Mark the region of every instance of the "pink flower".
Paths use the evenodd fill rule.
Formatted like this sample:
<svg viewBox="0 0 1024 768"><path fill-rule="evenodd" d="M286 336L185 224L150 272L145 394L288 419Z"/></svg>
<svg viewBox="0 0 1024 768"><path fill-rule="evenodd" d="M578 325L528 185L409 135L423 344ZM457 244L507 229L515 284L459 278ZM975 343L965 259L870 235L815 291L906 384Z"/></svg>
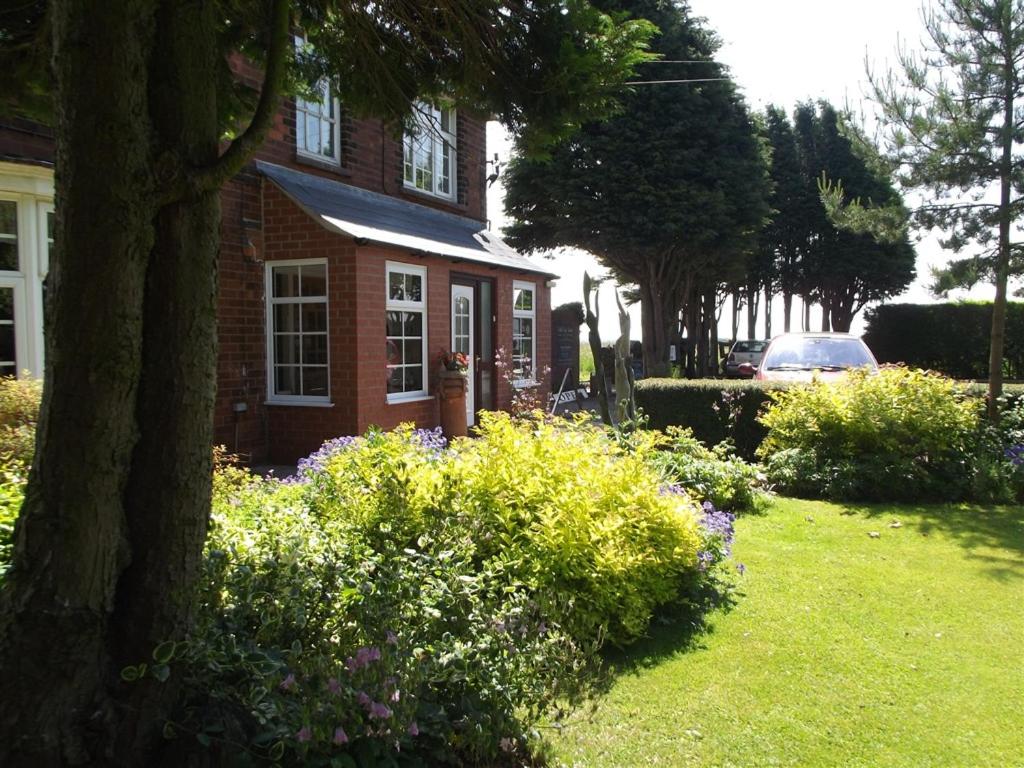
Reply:
<svg viewBox="0 0 1024 768"><path fill-rule="evenodd" d="M366 708L368 708L371 703L371 700L367 693L363 691L359 691L357 695L357 700L360 705Z"/></svg>
<svg viewBox="0 0 1024 768"><path fill-rule="evenodd" d="M372 719L384 719L388 718L392 715L392 711L384 704L376 702L372 702L369 709L369 717Z"/></svg>
<svg viewBox="0 0 1024 768"><path fill-rule="evenodd" d="M334 732L332 740L333 744L340 746L348 743L349 739L344 729L339 725Z"/></svg>
<svg viewBox="0 0 1024 768"><path fill-rule="evenodd" d="M340 684L336 678L332 677L327 680L327 688L329 692L333 695L337 695L341 692L341 688Z"/></svg>
<svg viewBox="0 0 1024 768"><path fill-rule="evenodd" d="M395 703L399 702L400 698L400 691L397 689L393 691L390 697L390 701Z"/></svg>
<svg viewBox="0 0 1024 768"><path fill-rule="evenodd" d="M289 691L295 688L297 686L295 675L290 672L280 684L280 689L284 691Z"/></svg>
<svg viewBox="0 0 1024 768"><path fill-rule="evenodd" d="M407 731L410 736L415 737L419 735L419 729L417 724L414 720L408 727Z"/></svg>
<svg viewBox="0 0 1024 768"><path fill-rule="evenodd" d="M303 726L296 734L296 738L298 742L302 743L309 742L312 738L312 732L310 726Z"/></svg>

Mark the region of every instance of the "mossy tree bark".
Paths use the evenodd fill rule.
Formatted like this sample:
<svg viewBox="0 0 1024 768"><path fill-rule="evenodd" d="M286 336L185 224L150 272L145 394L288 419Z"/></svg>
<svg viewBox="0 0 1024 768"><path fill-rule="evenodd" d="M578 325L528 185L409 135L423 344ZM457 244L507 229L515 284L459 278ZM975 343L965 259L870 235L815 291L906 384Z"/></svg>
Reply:
<svg viewBox="0 0 1024 768"><path fill-rule="evenodd" d="M46 324L46 371L35 458L15 536L15 554L0 608L0 668L5 690L0 705L0 765L149 765L163 720L177 693L174 682L121 682L120 671L125 665L149 662L155 645L184 635L209 514L213 406L216 364L216 265L219 237L219 186L259 141L273 112L287 30L286 2L276 0L274 43L281 51L268 59L267 82L245 144L219 157L216 76L218 50L213 4L170 0L112 0L102 3L54 3L51 9L57 110L56 251L51 267Z"/></svg>

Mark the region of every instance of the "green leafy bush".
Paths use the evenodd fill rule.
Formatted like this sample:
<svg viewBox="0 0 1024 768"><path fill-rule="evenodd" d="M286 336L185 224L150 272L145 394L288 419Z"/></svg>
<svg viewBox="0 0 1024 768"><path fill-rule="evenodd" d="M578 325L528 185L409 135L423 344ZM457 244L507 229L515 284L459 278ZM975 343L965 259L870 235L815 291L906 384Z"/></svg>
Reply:
<svg viewBox="0 0 1024 768"><path fill-rule="evenodd" d="M972 495L979 426L977 401L968 400L956 383L939 375L902 368L886 368L876 375L856 370L841 382L818 382L773 393L771 405L761 419L768 432L758 452L764 458L766 475L783 491L803 496L845 499L909 500L926 499L963 499Z"/></svg>
<svg viewBox="0 0 1024 768"><path fill-rule="evenodd" d="M42 381L28 378L0 377L0 456L5 460L13 460L25 465L30 464L33 458L35 443L35 432L42 391Z"/></svg>
<svg viewBox="0 0 1024 768"><path fill-rule="evenodd" d="M749 464L734 455L728 443L721 443L710 449L694 437L690 429L669 426L663 450L654 455L654 461L664 471L671 481L678 484L696 498L711 502L716 509L727 510L736 513L753 510L757 505L764 479L756 466Z"/></svg>
<svg viewBox="0 0 1024 768"><path fill-rule="evenodd" d="M636 403L647 417L650 428L665 430L673 425L692 429L693 436L707 446L713 446L728 440L740 457L752 461L765 434L765 429L757 420L758 414L768 402L770 392L785 385L738 380L643 379L636 382Z"/></svg>
<svg viewBox="0 0 1024 768"><path fill-rule="evenodd" d="M478 437L446 448L437 434L408 428L334 440L301 464L297 479L284 482L259 479L229 465L215 477L213 521L205 559L195 630L187 641L165 647L125 671L126 678L180 676L187 701L165 734L192 745L239 754L290 765L520 765L530 760L537 722L579 702L589 689L601 642L626 643L643 633L658 606L679 602L710 580L732 541L731 516L698 507L680 488L666 488L653 461L660 437L637 435L627 449L600 428L493 414L483 418Z"/></svg>

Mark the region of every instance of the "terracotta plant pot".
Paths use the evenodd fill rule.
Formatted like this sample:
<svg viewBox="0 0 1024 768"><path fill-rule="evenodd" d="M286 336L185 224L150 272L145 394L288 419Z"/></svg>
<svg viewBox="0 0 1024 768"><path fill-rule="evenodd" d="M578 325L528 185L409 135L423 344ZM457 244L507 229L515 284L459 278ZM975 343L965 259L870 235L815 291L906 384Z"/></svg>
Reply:
<svg viewBox="0 0 1024 768"><path fill-rule="evenodd" d="M465 373L443 369L439 377L438 396L440 400L440 425L446 438L463 437L468 433L467 423L466 396L468 384Z"/></svg>

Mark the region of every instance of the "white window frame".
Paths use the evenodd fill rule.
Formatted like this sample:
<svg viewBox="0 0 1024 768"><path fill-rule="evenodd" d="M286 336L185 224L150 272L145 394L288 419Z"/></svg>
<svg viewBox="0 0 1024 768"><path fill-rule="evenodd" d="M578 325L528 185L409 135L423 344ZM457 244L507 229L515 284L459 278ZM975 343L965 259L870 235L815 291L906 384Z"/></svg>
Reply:
<svg viewBox="0 0 1024 768"><path fill-rule="evenodd" d="M414 107L415 121L417 128L417 133L406 132L403 139L403 182L405 188L421 193L447 200L457 200L457 121L458 117L455 109L449 106L436 106L419 102ZM416 169L414 163L416 144L430 142L433 155L433 165L430 190L416 185ZM438 189L443 173L444 155L443 151L446 146L449 150L449 188L447 192ZM449 131L443 131L441 125L441 115L443 111L449 113Z"/></svg>
<svg viewBox="0 0 1024 768"><path fill-rule="evenodd" d="M384 293L385 297L385 339L387 335L386 324L386 312L417 312L422 314L422 347L423 387L419 390L396 393L387 393L385 388L387 404L400 403L429 398L428 325L429 321L427 295L427 267L400 262L386 261L385 266ZM390 278L392 273L415 275L421 277L421 297L419 301L398 300L390 298Z"/></svg>
<svg viewBox="0 0 1024 768"><path fill-rule="evenodd" d="M329 268L325 258L266 261L265 266L265 325L267 374L267 403L285 405L331 405L331 375L329 279ZM322 300L326 308L327 368L327 395L280 395L275 392L276 374L275 368L274 321L274 306L280 304L292 304L311 303ZM281 267L301 266L324 265L326 278L325 284L327 293L321 297L297 297L275 298L273 294L273 269Z"/></svg>
<svg viewBox="0 0 1024 768"><path fill-rule="evenodd" d="M296 95L294 99L295 121L295 139L296 153L301 157L328 163L340 163L341 157L341 132L340 127L341 119L340 102L338 98L332 94L329 80L325 79L317 83L321 96L320 100L316 102L309 102ZM303 117L303 121L313 119L321 122L326 121L331 124L333 151L331 155L313 151L304 147L306 133L305 124L300 132L300 112ZM317 104L323 106L329 101L333 109L333 119L325 115L322 111L318 114L311 111L303 104ZM295 35L295 44L297 51L310 44L304 35Z"/></svg>
<svg viewBox="0 0 1024 768"><path fill-rule="evenodd" d="M515 379L513 384L518 387L537 385L537 360L536 356L537 344L537 301L538 297L536 283L516 280L513 284L512 302L513 308L513 318L528 319L532 320L532 331L530 361L530 378ZM531 310L515 309L515 294L516 290L528 290L532 293Z"/></svg>

